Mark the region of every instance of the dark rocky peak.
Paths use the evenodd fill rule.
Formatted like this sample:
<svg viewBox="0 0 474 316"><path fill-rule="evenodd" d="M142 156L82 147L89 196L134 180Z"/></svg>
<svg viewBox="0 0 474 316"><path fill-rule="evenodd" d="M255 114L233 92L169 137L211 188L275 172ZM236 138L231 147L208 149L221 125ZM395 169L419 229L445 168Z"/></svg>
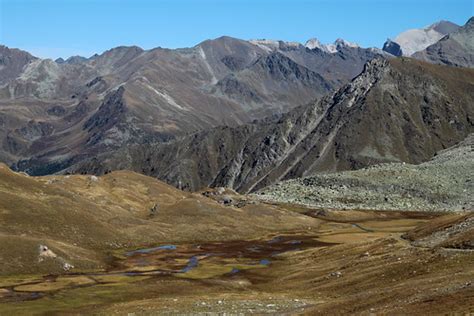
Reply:
<svg viewBox="0 0 474 316"><path fill-rule="evenodd" d="M399 44L389 39L387 39L387 40L384 44L382 50L388 53L397 57L399 57L403 55L402 50Z"/></svg>

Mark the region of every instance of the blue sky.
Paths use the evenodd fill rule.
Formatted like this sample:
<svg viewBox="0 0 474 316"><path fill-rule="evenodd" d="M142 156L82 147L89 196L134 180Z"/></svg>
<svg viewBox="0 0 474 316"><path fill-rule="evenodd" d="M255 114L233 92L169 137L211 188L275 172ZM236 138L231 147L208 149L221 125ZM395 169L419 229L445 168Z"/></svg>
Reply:
<svg viewBox="0 0 474 316"><path fill-rule="evenodd" d="M358 43L362 46L381 46L387 37L393 37L405 29L422 27L442 19L464 24L474 13L474 0L285 0L99 0L0 0L0 44L24 49L40 57L58 58L77 54L88 56L119 45L137 45L146 49L159 46L172 48L193 46L206 39L226 35L245 39L264 38L303 42L312 37L316 37L325 43L341 38Z"/></svg>

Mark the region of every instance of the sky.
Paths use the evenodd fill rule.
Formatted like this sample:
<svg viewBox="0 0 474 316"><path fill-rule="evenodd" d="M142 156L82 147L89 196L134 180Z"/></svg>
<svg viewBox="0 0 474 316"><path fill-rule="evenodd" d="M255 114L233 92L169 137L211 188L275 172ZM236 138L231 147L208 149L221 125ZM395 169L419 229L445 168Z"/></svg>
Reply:
<svg viewBox="0 0 474 316"><path fill-rule="evenodd" d="M0 44L29 51L33 55L44 58L68 57L74 55L89 56L120 45L136 45L146 49L157 47L175 48L193 46L204 40L226 35L243 39L274 39L304 43L307 39L315 37L324 43L332 42L339 37L366 47L381 47L387 38L392 38L404 30L423 27L443 19L462 25L474 14L474 0L196 0L0 0Z"/></svg>

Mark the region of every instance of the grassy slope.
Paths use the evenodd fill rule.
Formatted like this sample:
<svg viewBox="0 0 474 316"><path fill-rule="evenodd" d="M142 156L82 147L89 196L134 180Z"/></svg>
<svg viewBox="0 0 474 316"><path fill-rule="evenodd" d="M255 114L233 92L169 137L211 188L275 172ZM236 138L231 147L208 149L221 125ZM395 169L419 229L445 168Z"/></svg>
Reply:
<svg viewBox="0 0 474 316"><path fill-rule="evenodd" d="M19 273L46 273L56 271L62 267L53 259L38 264L38 244L46 244L56 253L79 268L85 269L103 267L106 261L106 254L111 250L121 248L133 248L167 242L185 242L239 239L257 237L276 231L300 229L317 225L318 221L271 206L262 205L258 207L251 205L241 208L225 207L212 200L200 195L183 192L154 179L131 172L123 171L114 172L99 178L95 181L91 176L66 176L30 177L13 172L4 165L0 166L0 274ZM155 204L159 204L155 215L150 216L150 210Z"/></svg>

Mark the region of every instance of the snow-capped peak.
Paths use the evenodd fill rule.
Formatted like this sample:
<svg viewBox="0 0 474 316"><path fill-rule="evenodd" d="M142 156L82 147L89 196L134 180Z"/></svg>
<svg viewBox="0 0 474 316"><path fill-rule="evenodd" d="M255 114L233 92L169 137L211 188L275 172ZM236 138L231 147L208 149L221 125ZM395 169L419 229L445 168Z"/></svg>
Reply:
<svg viewBox="0 0 474 316"><path fill-rule="evenodd" d="M326 46L320 42L317 38L312 38L307 41L306 40L305 47L306 47L310 49L314 49L317 48L323 50L327 47Z"/></svg>
<svg viewBox="0 0 474 316"><path fill-rule="evenodd" d="M344 47L358 48L359 46L358 44L350 42L340 38L338 38L334 43L336 46L337 47L341 46L342 47L346 46Z"/></svg>
<svg viewBox="0 0 474 316"><path fill-rule="evenodd" d="M358 45L339 38L334 43L330 44L322 44L318 39L314 38L311 39L309 39L304 46L310 49L318 49L328 53L337 53L340 48L343 47L348 47L355 48L359 47Z"/></svg>

